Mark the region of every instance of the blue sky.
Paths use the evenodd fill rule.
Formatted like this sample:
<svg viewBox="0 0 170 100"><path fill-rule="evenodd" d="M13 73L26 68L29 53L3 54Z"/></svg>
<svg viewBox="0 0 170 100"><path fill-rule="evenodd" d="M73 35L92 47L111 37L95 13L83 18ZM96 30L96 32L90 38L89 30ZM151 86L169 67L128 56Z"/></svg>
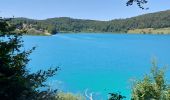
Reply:
<svg viewBox="0 0 170 100"><path fill-rule="evenodd" d="M68 17L84 19L104 20L109 20L117 18L126 18L143 14L148 13L165 10L170 9L170 0L149 0L149 3L144 7L148 7L151 9L147 10L143 10L139 9L136 5L134 5L130 7L126 7L126 1L128 0L0 0L0 16L5 17L13 17L11 16L20 17L24 17L36 19L43 19L57 17Z"/></svg>

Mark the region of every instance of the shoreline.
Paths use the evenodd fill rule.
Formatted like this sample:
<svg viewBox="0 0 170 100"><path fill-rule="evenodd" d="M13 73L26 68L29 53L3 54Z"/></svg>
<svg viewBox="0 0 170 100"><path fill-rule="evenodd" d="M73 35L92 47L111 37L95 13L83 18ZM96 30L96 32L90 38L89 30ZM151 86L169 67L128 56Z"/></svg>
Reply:
<svg viewBox="0 0 170 100"><path fill-rule="evenodd" d="M121 32L123 33L113 32L58 32L60 33L52 34L34 34L30 33L24 34L22 35L33 36L51 36L59 34L118 34L122 35L126 34L133 35L170 35L170 33L125 33Z"/></svg>

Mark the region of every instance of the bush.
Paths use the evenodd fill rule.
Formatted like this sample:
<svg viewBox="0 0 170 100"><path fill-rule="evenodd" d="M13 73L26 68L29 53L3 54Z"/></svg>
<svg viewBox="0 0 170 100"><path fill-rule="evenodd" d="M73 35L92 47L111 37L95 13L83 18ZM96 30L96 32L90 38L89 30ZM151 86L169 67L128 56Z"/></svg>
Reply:
<svg viewBox="0 0 170 100"><path fill-rule="evenodd" d="M110 93L109 92L110 96L108 100L122 100L127 97L124 96L119 93Z"/></svg>
<svg viewBox="0 0 170 100"><path fill-rule="evenodd" d="M80 94L76 94L68 93L59 92L58 94L57 92L56 100L85 100L85 97L81 96Z"/></svg>
<svg viewBox="0 0 170 100"><path fill-rule="evenodd" d="M144 80L139 81L133 86L132 93L132 100L170 100L170 88L168 84L166 83L165 74L165 70L163 69L159 69L156 63L157 62L153 62L153 66L150 74L145 76L143 79Z"/></svg>

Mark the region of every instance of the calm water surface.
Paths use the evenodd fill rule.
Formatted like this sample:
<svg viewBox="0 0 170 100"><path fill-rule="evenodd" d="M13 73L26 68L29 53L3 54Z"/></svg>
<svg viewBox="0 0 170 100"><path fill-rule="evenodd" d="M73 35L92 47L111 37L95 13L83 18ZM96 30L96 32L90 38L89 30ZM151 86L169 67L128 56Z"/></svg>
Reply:
<svg viewBox="0 0 170 100"><path fill-rule="evenodd" d="M47 69L47 68L59 66L61 70L57 74L55 77L49 79L48 83L51 87L60 89L60 90L83 94L87 88L89 93L93 92L96 100L105 100L107 97L109 92L120 92L127 97L127 100L130 98L132 80L141 78L145 73L149 73L151 65L151 59L157 56L158 62L161 67L165 65L170 65L170 35L136 35L114 34L89 34L86 33L82 34L60 34L53 36L24 36L25 43L25 49L28 49L34 46L38 47L37 48L30 57L32 59L27 67L33 72L42 69ZM170 79L170 70L167 70L167 78Z"/></svg>

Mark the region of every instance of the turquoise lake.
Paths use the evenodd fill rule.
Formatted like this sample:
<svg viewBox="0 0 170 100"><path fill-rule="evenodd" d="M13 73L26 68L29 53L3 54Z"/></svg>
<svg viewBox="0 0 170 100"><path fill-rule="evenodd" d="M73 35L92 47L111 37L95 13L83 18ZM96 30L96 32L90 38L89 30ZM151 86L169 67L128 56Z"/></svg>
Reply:
<svg viewBox="0 0 170 100"><path fill-rule="evenodd" d="M40 69L44 70L53 67L59 66L61 70L58 71L56 76L49 79L47 83L53 88L56 88L60 90L84 94L85 90L88 90L88 93L94 92L95 100L106 100L108 93L113 92L121 92L121 94L127 97L125 100L129 100L130 99L132 80L140 79L146 74L150 72L152 58L157 57L158 65L162 67L168 65L167 73L166 75L167 79L170 79L170 35L151 35L113 34L108 34L86 33L78 34L59 34L52 36L24 36L24 42L26 50L32 48L30 47L37 46L36 50L30 56L31 60L28 65L28 69L34 72Z"/></svg>

